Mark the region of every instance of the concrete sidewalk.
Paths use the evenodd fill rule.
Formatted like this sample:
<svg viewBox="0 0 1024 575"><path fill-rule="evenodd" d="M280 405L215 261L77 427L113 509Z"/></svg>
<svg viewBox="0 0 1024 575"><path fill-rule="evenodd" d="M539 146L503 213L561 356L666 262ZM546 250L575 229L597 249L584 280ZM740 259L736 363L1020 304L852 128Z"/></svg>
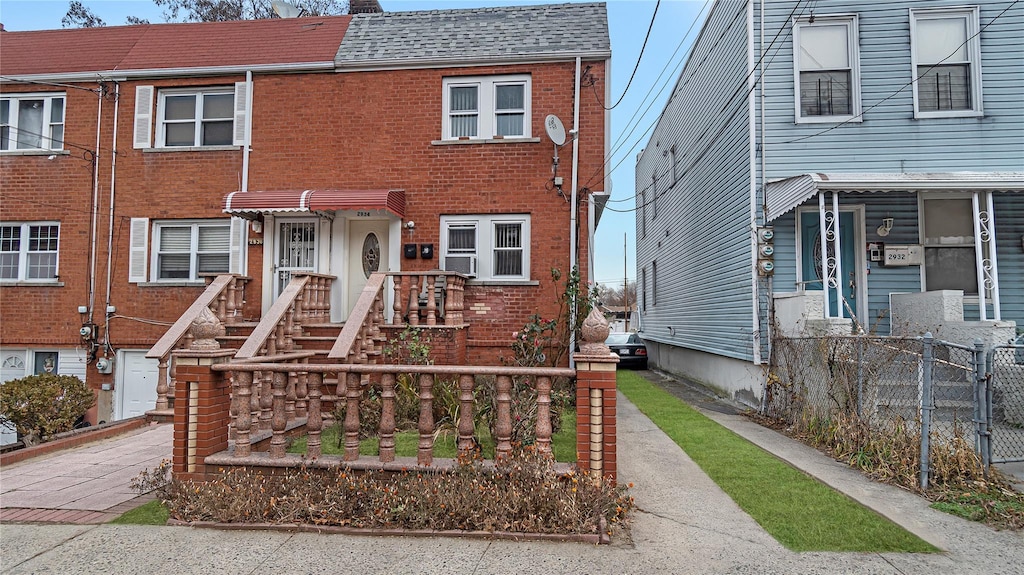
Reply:
<svg viewBox="0 0 1024 575"><path fill-rule="evenodd" d="M157 466L162 459L171 457L173 427L167 424L143 428L117 437L46 455L0 468L0 521L18 521L76 523L104 523L137 505L138 494L129 488L130 481L142 471Z"/></svg>
<svg viewBox="0 0 1024 575"><path fill-rule="evenodd" d="M895 488L876 485L815 451L733 415L707 410L712 417L784 458L842 485L845 492L860 493L861 499L948 550L941 554L791 553L770 537L702 472L666 435L620 394L618 422L620 481L636 484L632 491L639 507L629 540L620 536L610 547L568 543L491 541L436 538L390 538L247 531L219 531L181 527L0 525L0 563L3 573L255 573L376 573L541 574L580 573L599 574L686 573L827 574L842 573L1019 574L1024 563L1024 535L997 531L929 509L927 501Z"/></svg>

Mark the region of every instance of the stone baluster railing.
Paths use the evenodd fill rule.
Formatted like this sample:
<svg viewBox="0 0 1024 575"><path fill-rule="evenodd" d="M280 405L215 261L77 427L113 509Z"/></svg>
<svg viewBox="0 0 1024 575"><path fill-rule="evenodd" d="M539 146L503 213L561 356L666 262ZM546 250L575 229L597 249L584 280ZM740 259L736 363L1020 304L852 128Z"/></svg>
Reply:
<svg viewBox="0 0 1024 575"><path fill-rule="evenodd" d="M190 329L193 323L205 310L218 319L221 324L234 324L241 321L243 307L245 300L245 287L250 278L234 274L223 274L211 278L205 290L164 334L147 353L145 357L158 360L157 400L155 406L155 411L164 411L170 408L170 399L175 394L175 368L171 353L176 349L189 349L193 339Z"/></svg>
<svg viewBox="0 0 1024 575"><path fill-rule="evenodd" d="M390 272L386 274L392 278L393 301L390 317L391 325L433 326L440 325L453 326L463 324L463 306L464 288L467 277L457 273L435 270L427 272Z"/></svg>

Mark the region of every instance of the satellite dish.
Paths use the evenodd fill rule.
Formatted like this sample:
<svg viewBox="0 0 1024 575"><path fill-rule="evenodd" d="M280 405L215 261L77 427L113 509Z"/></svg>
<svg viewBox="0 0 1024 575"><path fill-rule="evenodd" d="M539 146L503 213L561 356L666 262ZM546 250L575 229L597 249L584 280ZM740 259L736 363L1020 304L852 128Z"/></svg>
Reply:
<svg viewBox="0 0 1024 575"><path fill-rule="evenodd" d="M289 3L282 0L273 0L271 3L273 11L281 18L295 18L301 16L301 9Z"/></svg>
<svg viewBox="0 0 1024 575"><path fill-rule="evenodd" d="M549 114L545 119L544 123L546 132L548 136L556 146L562 146L566 140L566 134L565 129L560 119L555 114Z"/></svg>

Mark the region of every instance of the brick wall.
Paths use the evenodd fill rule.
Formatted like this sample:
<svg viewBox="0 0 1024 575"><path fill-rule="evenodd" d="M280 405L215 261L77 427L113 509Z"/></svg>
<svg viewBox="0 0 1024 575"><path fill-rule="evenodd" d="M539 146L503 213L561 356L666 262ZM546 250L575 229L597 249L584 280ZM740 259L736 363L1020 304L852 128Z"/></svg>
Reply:
<svg viewBox="0 0 1024 575"><path fill-rule="evenodd" d="M574 62L521 66L369 72L255 75L249 189L372 188L406 189L406 218L418 223L410 241L439 244L439 214L524 213L531 214L531 278L537 285L480 287L467 290L467 320L471 323L469 363L495 362L507 348L512 333L523 326L530 314L556 315L558 289L551 281L550 268L569 272L569 205L545 185L551 175L552 146L543 133L543 117L552 112L571 125ZM112 94L102 100L89 91L66 89L66 153L51 161L45 156L0 156L4 198L0 205L0 221L60 220L60 287L4 286L0 306L0 345L7 347L78 346L79 306L89 304L90 227L94 189L91 154L76 147L95 149L97 106L102 105L97 173L95 296L95 322L103 327L109 234L113 237L110 301L118 310L108 332L111 348L148 348L201 292L202 286L152 286L127 283L130 219L222 218L222 197L240 187L242 150L146 152L132 148L136 87L230 86L243 76L121 81L118 111L116 178L113 225L109 227L115 103ZM441 133L442 78L449 75L483 75L493 73L530 73L532 78L532 132L541 142L434 146ZM580 151L580 187L603 191L602 173L605 128L604 111L588 87L581 94ZM262 245L249 246L249 276L246 316L256 316L261 298ZM586 204L581 193L579 263L586 278ZM567 196L571 179L571 146L564 147L559 174L565 178ZM438 267L435 260L402 260L403 270L414 271ZM93 388L115 383L112 375L99 375L91 365L87 380ZM598 93L603 93L604 63L591 63ZM5 85L5 92L40 90L35 86Z"/></svg>

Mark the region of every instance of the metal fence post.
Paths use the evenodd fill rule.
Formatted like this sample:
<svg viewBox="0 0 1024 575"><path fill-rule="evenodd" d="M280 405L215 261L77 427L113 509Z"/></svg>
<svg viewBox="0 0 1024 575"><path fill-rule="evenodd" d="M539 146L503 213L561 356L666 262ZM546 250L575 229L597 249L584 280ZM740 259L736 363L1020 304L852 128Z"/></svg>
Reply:
<svg viewBox="0 0 1024 575"><path fill-rule="evenodd" d="M986 364L984 344L980 338L976 338L974 342L973 359L975 402L975 419L977 438L977 445L983 467L983 474L987 479L990 465L990 438L987 402L988 396L986 370Z"/></svg>
<svg viewBox="0 0 1024 575"><path fill-rule="evenodd" d="M933 408L932 401L932 380L934 360L933 345L934 339L930 331L923 336L923 368L921 402L921 433L920 466L920 486L922 490L926 490L928 486L930 457L929 452L929 446L931 414Z"/></svg>
<svg viewBox="0 0 1024 575"><path fill-rule="evenodd" d="M857 367L858 371L857 376L857 414L858 418L863 418L863 402L864 364L864 337L858 337L857 358Z"/></svg>

